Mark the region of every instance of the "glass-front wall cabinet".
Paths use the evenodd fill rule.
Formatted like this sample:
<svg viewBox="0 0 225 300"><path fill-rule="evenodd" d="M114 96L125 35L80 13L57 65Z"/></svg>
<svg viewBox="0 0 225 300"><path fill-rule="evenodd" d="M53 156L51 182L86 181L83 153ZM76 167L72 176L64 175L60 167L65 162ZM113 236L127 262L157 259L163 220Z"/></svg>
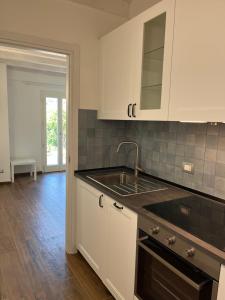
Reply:
<svg viewBox="0 0 225 300"><path fill-rule="evenodd" d="M142 70L141 93L140 110L148 110L161 109L162 82L163 73L164 53L165 34L166 20L166 12L146 22L144 25L143 49Z"/></svg>
<svg viewBox="0 0 225 300"><path fill-rule="evenodd" d="M101 39L100 73L101 99L100 110L98 117L102 119L146 120L168 120L169 105L170 97L170 83L172 59L175 4L175 0L163 0L158 3L127 22Z"/></svg>

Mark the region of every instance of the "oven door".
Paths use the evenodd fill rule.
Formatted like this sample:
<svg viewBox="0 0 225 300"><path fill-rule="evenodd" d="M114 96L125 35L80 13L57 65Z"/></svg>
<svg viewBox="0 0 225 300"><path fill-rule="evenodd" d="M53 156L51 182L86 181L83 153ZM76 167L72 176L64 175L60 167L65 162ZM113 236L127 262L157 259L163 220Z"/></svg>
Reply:
<svg viewBox="0 0 225 300"><path fill-rule="evenodd" d="M136 286L135 290L137 298L143 300L212 300L213 279L212 279L198 269L193 266L159 243L150 237L148 237L143 240L138 242L137 268L136 273Z"/></svg>

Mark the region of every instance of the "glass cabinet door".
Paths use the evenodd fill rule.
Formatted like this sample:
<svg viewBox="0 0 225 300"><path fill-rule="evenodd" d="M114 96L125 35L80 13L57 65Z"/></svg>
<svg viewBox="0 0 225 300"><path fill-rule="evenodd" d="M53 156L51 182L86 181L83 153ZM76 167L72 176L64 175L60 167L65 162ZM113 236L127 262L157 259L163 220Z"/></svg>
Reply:
<svg viewBox="0 0 225 300"><path fill-rule="evenodd" d="M140 107L142 110L157 109L161 109L161 99L162 83L163 65L164 51L165 33L166 17L166 13L163 14L149 21L144 24L144 39L143 50L142 73L141 98Z"/></svg>
<svg viewBox="0 0 225 300"><path fill-rule="evenodd" d="M174 26L174 22L175 0L163 0L149 9L145 12L139 15L140 26L136 35L140 35L139 44L139 49L136 51L138 59L133 60L136 65L135 70L139 70L139 78L134 78L138 83L133 82L135 99L137 99L136 111L137 119L142 120L168 120L168 114L170 95L170 81L172 61L173 36Z"/></svg>

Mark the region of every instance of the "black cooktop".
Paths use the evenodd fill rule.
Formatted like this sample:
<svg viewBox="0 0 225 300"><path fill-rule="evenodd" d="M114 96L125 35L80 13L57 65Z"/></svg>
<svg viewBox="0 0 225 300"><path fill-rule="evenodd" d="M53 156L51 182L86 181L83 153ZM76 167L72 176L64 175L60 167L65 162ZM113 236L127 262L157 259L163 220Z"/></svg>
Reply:
<svg viewBox="0 0 225 300"><path fill-rule="evenodd" d="M223 251L225 251L225 204L217 201L193 195L183 198L181 198L165 202L144 206L145 209L192 234L204 241L210 244Z"/></svg>

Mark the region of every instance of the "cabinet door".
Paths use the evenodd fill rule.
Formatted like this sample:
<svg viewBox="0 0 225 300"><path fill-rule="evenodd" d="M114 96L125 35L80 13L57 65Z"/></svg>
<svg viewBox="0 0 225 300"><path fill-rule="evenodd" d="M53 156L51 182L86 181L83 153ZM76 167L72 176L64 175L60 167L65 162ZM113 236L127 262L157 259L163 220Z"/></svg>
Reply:
<svg viewBox="0 0 225 300"><path fill-rule="evenodd" d="M82 254L100 278L103 278L105 261L104 261L106 252L105 251L105 243L107 226L106 225L107 221L105 201L103 195L101 203L99 203L99 198L102 194L90 186L79 180L78 179L77 190L77 245L78 249ZM102 207L100 206L102 203Z"/></svg>
<svg viewBox="0 0 225 300"><path fill-rule="evenodd" d="M10 157L9 140L9 136L8 105L7 82L7 68L5 64L0 64L0 182L10 181Z"/></svg>
<svg viewBox="0 0 225 300"><path fill-rule="evenodd" d="M171 87L171 100L169 112L169 120L192 121L225 121L225 90L224 86L225 70L225 41L224 37L225 17L225 1L197 0L180 0L176 2L173 56Z"/></svg>
<svg viewBox="0 0 225 300"><path fill-rule="evenodd" d="M218 292L217 296L217 300L222 300L224 299L225 291L225 266L223 265L221 265L220 276L219 281Z"/></svg>
<svg viewBox="0 0 225 300"><path fill-rule="evenodd" d="M133 94L137 104L136 109L136 115L137 119L146 120L167 120L168 118L169 97L170 89L170 82L172 55L174 21L175 0L164 0L157 4L138 16L137 19L138 26L135 33L137 41L136 45L133 50L136 57L133 61L134 63L134 67L133 86Z"/></svg>
<svg viewBox="0 0 225 300"><path fill-rule="evenodd" d="M136 22L132 20L121 26L112 32L101 38L100 70L100 109L97 116L102 119L129 119L128 112L128 105L131 103L135 103L131 93L132 65L132 50L134 43L133 31L135 27Z"/></svg>
<svg viewBox="0 0 225 300"><path fill-rule="evenodd" d="M108 228L107 250L106 275L105 284L108 288L114 297L119 300L129 300L133 299L134 295L135 264L136 252L136 243L137 221L137 215L133 212L117 203L116 204L119 208L114 206L115 201L107 197L108 209Z"/></svg>

